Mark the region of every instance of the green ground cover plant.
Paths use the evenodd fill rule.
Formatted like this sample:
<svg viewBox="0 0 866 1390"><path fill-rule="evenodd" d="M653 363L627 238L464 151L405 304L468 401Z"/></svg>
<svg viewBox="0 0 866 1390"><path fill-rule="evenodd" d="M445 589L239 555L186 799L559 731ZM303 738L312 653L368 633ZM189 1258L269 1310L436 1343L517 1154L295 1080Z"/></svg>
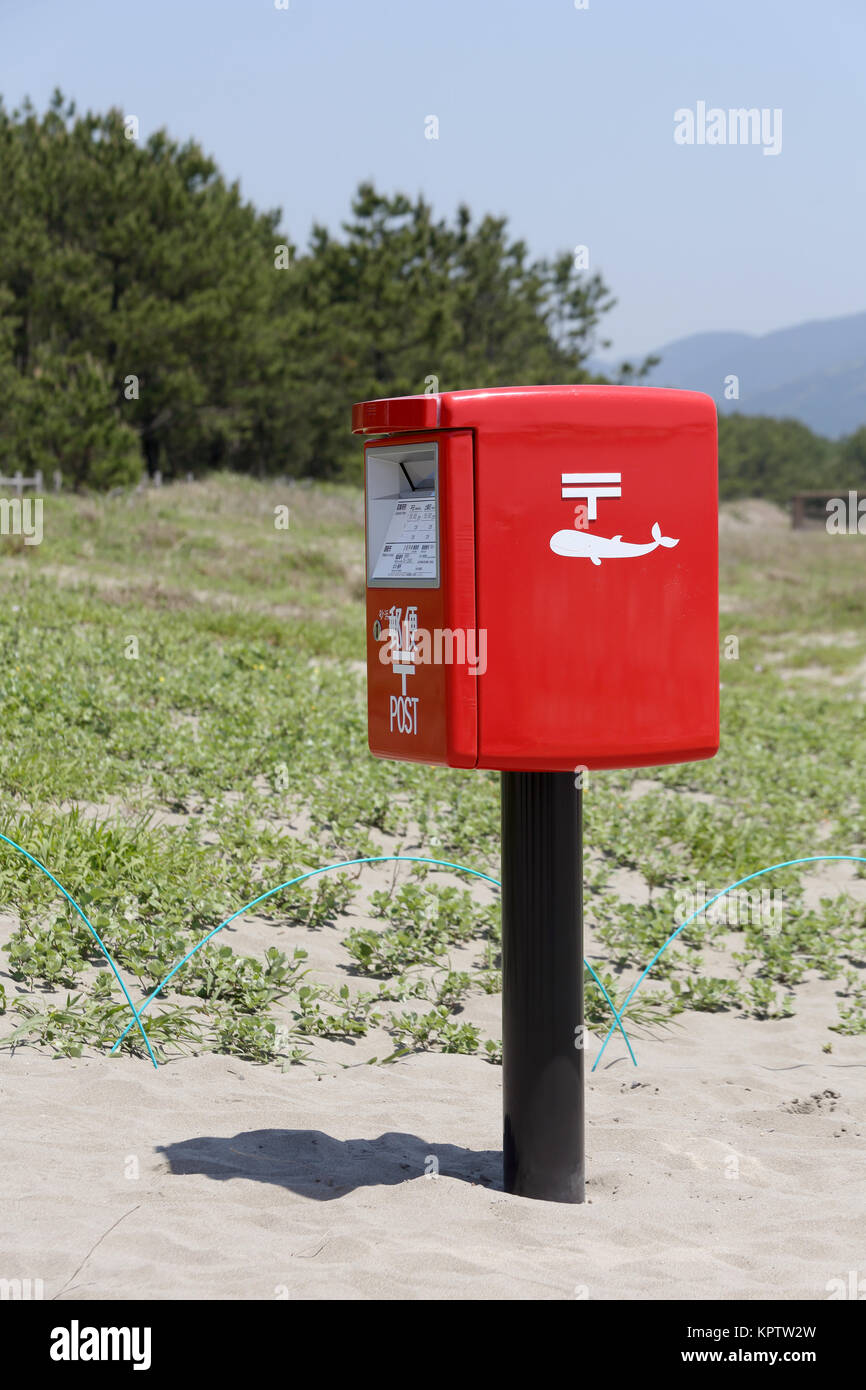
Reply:
<svg viewBox="0 0 866 1390"><path fill-rule="evenodd" d="M197 941L244 902L318 865L385 853L430 855L498 874L499 815L497 775L377 761L367 751L365 726L362 503L356 487L219 477L108 497L47 497L42 545L28 548L0 538L0 831L47 865L87 911L137 998L143 998ZM790 530L736 524L722 535L723 643L735 637L738 657L722 661L723 751L709 763L590 775L585 801L587 953L616 1003L677 924L677 895L703 882L711 893L765 864L812 854L866 854L863 600L866 541ZM420 865L380 866L372 877L354 867L307 881L255 908L259 932L282 934L251 950L225 931L182 968L144 1016L158 1058L209 1048L286 1066L314 1057L324 1040L353 1044L378 1029L391 1037L380 1058L420 1047L499 1057L499 1043L472 1018L472 1004L499 989L499 902L495 889ZM814 978L833 983L828 1037L866 1033L866 922L862 871L806 902L806 870L781 870L767 886L785 895L782 922L696 920L666 953L626 1015L636 1029L675 1023L686 1010L727 1011L769 1019L796 1016L798 989ZM21 856L0 844L0 1040L7 1048L38 1044L63 1057L109 1047L128 1020L129 1010L88 930L52 885ZM589 1027L606 1032L611 1013L587 976ZM337 964L326 979L316 965L318 942L337 942ZM141 1036L132 1029L123 1049L145 1055ZM277 507L289 507L288 530L273 525Z"/></svg>

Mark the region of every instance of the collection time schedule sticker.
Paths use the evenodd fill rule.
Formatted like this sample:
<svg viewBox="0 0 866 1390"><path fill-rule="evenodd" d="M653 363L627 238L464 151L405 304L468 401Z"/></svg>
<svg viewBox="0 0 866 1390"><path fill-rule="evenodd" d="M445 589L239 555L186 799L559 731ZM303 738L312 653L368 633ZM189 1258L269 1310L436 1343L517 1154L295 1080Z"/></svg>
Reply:
<svg viewBox="0 0 866 1390"><path fill-rule="evenodd" d="M396 504L373 575L373 579L436 579L437 572L436 498L431 496L417 499L401 499Z"/></svg>

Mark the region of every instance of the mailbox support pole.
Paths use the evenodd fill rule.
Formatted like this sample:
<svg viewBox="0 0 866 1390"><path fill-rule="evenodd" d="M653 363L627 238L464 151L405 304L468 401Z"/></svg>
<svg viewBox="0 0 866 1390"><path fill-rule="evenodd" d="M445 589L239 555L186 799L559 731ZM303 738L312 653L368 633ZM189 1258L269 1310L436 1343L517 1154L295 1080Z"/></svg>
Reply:
<svg viewBox="0 0 866 1390"><path fill-rule="evenodd" d="M505 1191L536 1199L574 1203L584 1202L584 1050L582 860L582 794L572 773L501 772L504 1181Z"/></svg>

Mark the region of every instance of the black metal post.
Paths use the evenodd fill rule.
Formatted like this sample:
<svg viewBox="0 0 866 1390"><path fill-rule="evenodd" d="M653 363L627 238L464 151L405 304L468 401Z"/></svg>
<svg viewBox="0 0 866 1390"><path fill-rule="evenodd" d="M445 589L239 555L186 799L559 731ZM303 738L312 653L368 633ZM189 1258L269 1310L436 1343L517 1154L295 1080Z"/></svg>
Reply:
<svg viewBox="0 0 866 1390"><path fill-rule="evenodd" d="M572 773L506 772L501 773L504 1185L507 1192L544 1200L575 1203L584 1201L584 1063L582 865L582 794Z"/></svg>

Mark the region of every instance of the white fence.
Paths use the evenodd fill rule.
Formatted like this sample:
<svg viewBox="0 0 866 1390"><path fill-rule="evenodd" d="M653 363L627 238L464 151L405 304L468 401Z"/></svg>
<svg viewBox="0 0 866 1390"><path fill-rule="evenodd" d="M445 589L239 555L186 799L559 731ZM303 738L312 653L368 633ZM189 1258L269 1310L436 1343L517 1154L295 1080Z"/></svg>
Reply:
<svg viewBox="0 0 866 1390"><path fill-rule="evenodd" d="M17 496L21 497L25 488L33 488L36 493L44 491L44 482L42 470L37 470L33 477L25 478L19 469L12 477L0 477L0 490L14 490ZM62 473L56 469L53 474L53 492L59 492L62 488Z"/></svg>
<svg viewBox="0 0 866 1390"><path fill-rule="evenodd" d="M32 477L25 477L19 469L15 474L9 477L0 476L0 492L12 491L20 498L23 494L24 489L31 488L37 493L44 491L44 474L38 469ZM151 477L146 474L134 488L134 492L141 493L151 487L161 487L163 482L161 473L158 469ZM52 488L55 493L61 492L63 485L63 478L60 470L54 470L52 477ZM111 489L107 495L111 497L125 494L129 489L125 486ZM186 476L186 482L195 481L194 475L190 471Z"/></svg>

